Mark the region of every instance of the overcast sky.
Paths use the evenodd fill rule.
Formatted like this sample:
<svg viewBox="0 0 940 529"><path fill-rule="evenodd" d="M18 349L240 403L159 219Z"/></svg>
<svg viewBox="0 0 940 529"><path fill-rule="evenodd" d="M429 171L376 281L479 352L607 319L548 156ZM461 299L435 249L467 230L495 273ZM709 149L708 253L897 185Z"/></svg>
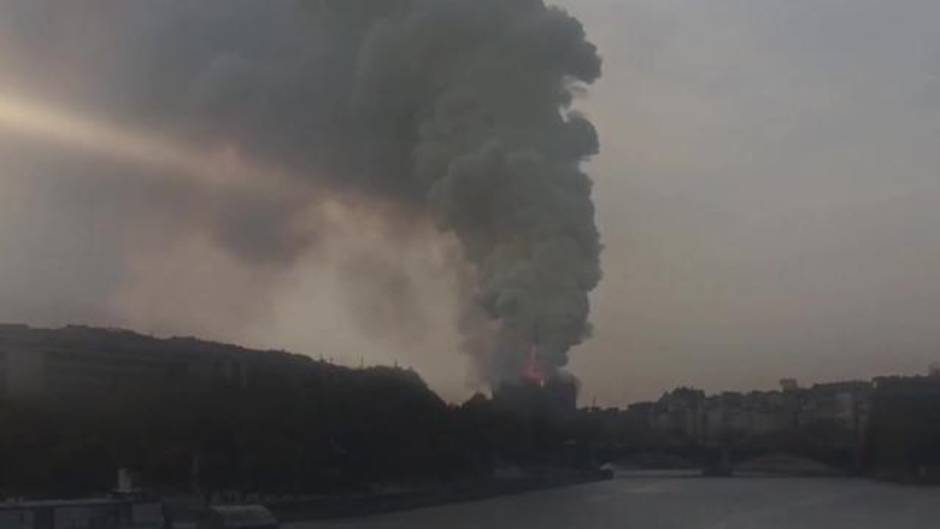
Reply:
<svg viewBox="0 0 940 529"><path fill-rule="evenodd" d="M595 337L572 353L571 369L583 382L582 400L616 405L653 397L680 384L709 390L771 388L784 376L806 383L925 371L930 362L940 361L940 148L940 5L932 1L820 0L763 2L722 0L567 0L560 3L581 20L604 60L604 77L577 102L600 132L601 152L590 164L602 241L604 279L592 297ZM428 234L396 242L380 229L349 228L287 272L245 267L205 240L203 231L174 234L174 220L146 213L153 202L186 200L159 185L102 195L90 184L135 170L126 164L91 168L73 155L14 136L0 138L0 320L56 325L72 322L126 326L160 334L188 334L325 355L350 364L398 362L416 367L445 397L467 396L466 360L454 351L453 310L446 268L447 241ZM412 308L404 319L394 304L376 303L371 286L386 293L408 277L416 286L405 301ZM30 73L0 49L1 80ZM353 261L379 273L344 275ZM76 26L94 32L94 20ZM366 228L382 221L371 217L362 223Z"/></svg>
<svg viewBox="0 0 940 529"><path fill-rule="evenodd" d="M782 377L796 377L805 383L896 373L923 372L931 361L940 361L940 149L940 37L933 27L940 5L929 1L882 2L871 0L780 1L570 0L564 4L583 21L604 56L604 76L583 104L600 130L603 151L592 165L601 228L605 240L604 281L595 296L596 338L574 355L574 369L586 382L586 392L607 403L657 396L663 389L684 383L708 389L771 387Z"/></svg>

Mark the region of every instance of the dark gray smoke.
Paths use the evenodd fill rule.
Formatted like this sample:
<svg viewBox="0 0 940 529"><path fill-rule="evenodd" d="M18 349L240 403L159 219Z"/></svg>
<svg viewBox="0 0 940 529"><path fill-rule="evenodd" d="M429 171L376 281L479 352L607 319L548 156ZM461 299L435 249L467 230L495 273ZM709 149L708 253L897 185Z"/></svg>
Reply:
<svg viewBox="0 0 940 529"><path fill-rule="evenodd" d="M208 145L222 137L256 159L274 162L337 193L398 204L399 218L430 216L440 229L455 234L462 245L465 349L476 357L483 377L491 383L518 376L535 343L541 369L552 371L566 364L568 350L588 336L589 293L599 282L599 237L594 221L590 179L578 168L581 161L597 152L598 141L592 124L571 110L573 92L600 76L600 60L576 19L540 0L344 0L313 2L271 1L87 1L17 0L3 4L2 43L20 51L24 73L101 113ZM295 202L240 196L213 210L218 242L248 261L290 263L317 235L294 233L293 218L302 208ZM34 64L58 64L60 68L29 70ZM72 77L71 84L55 83L51 76Z"/></svg>

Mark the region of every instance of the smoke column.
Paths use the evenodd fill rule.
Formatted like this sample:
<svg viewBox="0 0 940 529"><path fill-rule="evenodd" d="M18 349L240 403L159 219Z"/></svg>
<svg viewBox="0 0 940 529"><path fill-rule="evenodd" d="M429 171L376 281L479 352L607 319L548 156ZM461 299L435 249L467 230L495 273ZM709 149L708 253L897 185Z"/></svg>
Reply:
<svg viewBox="0 0 940 529"><path fill-rule="evenodd" d="M61 93L46 89L53 98L80 99L82 106L116 122L134 122L187 148L177 151L152 140L119 138L85 121L82 137L103 140L140 158L158 151L171 173L206 174L188 152L203 152L215 145L231 145L249 161L237 178L263 181L280 192L264 199L264 208L246 212L244 197L218 209L220 241L239 258L289 265L311 238L289 234L295 209L292 190L358 198L361 203L392 203L398 218L426 217L460 242L458 289L464 306L459 324L464 337L462 349L474 358L481 380L491 385L519 378L535 361L538 372L550 376L566 364L568 351L590 335L588 294L600 281L600 245L591 198L591 182L579 164L599 149L594 127L571 109L574 94L600 76L600 59L577 20L540 0L344 0L313 2L274 1L143 2L16 0L4 5L0 44L12 52L3 58L4 74L30 79L46 87L58 86L51 75L71 80ZM77 125L7 98L0 109L7 120L30 120L51 137ZM275 165L280 171L257 170ZM29 69L34 64L57 67Z"/></svg>

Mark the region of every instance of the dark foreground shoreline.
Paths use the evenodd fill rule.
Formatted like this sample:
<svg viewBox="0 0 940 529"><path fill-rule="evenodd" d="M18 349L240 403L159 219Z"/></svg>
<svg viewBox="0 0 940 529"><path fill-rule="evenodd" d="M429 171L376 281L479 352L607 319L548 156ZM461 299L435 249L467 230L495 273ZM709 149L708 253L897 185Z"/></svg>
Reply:
<svg viewBox="0 0 940 529"><path fill-rule="evenodd" d="M488 480L448 485L440 488L391 493L323 497L296 501L271 502L266 505L281 522L292 522L357 517L417 509L447 504L473 501L562 487L610 479L611 475L602 471L586 471L575 474L562 476Z"/></svg>

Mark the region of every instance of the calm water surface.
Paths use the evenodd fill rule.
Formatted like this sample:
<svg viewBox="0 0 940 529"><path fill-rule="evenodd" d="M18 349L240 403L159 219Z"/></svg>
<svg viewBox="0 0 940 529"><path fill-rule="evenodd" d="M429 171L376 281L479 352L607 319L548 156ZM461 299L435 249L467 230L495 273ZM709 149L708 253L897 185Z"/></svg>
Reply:
<svg viewBox="0 0 940 529"><path fill-rule="evenodd" d="M873 529L940 528L940 488L921 488L847 479L751 478L708 479L704 478L644 478L623 479L462 504L451 505L353 520L289 524L286 529L460 529L464 528L519 529L601 529L624 528L649 529L776 529L781 528L820 529Z"/></svg>

